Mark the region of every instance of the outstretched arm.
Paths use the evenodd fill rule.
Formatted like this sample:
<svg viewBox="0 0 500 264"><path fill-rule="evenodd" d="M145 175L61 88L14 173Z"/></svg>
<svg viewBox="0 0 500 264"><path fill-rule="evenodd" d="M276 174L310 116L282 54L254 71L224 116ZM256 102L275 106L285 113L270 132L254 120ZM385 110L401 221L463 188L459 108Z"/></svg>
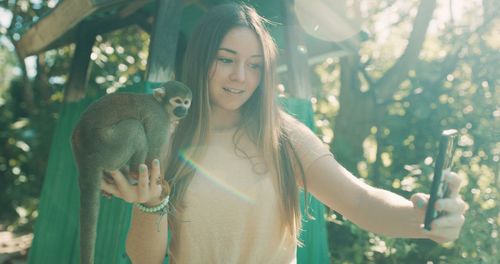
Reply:
<svg viewBox="0 0 500 264"><path fill-rule="evenodd" d="M411 201L401 196L391 192L370 186L357 178L344 168L331 156L323 156L310 165L306 171L306 176L308 191L326 205L340 213L352 222L369 231L394 237L417 238L428 238L440 243L455 240L458 236L464 221L463 214L466 208L466 204L458 195L461 183L460 177L453 173L447 174L446 181L448 182L451 194L449 198L439 200L436 204L439 210L447 211L447 215L435 220L432 225L432 230L428 231L422 228L428 196L423 194L416 194L412 196Z"/></svg>

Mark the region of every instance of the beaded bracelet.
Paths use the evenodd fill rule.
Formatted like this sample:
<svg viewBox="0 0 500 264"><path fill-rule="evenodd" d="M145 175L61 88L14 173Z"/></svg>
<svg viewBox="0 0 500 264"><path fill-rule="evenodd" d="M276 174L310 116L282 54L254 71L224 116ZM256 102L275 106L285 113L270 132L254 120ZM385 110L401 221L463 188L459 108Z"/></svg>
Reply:
<svg viewBox="0 0 500 264"><path fill-rule="evenodd" d="M169 205L168 207L169 199L169 195L167 195L162 201L160 204L154 207L147 207L140 203L135 203L136 207L140 209L142 212L156 214L164 215L169 212L168 211Z"/></svg>

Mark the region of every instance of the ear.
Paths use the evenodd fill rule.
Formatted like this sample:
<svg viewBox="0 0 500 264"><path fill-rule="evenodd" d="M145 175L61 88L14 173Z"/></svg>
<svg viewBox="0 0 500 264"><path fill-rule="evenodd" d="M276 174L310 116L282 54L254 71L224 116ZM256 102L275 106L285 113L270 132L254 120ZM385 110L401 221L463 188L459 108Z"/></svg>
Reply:
<svg viewBox="0 0 500 264"><path fill-rule="evenodd" d="M153 90L153 94L154 98L160 102L163 101L164 96L165 98L166 93L164 88L157 88Z"/></svg>

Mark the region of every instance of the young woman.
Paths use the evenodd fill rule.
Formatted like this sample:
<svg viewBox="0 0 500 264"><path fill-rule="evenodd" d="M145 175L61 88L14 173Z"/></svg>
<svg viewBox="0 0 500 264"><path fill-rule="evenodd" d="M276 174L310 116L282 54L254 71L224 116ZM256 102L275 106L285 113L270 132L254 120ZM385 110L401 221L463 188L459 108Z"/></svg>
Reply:
<svg viewBox="0 0 500 264"><path fill-rule="evenodd" d="M275 96L276 79L275 74L276 47L264 24L265 20L257 14L253 8L240 4L225 4L210 10L200 22L188 44L181 80L193 90L193 101L188 116L179 123L173 135L166 165L166 177L170 186L170 214L162 215L150 211L164 212L166 200L158 184L160 163L142 164L138 186L130 185L119 171L111 172L116 184L102 183L102 190L135 205L127 241L127 252L134 263L161 263L169 250L170 263L295 263L297 239L301 216L298 203L300 187L365 230L395 237L427 238L440 242L450 241L457 238L464 221L465 202L458 196L461 181L453 172L446 175L452 196L438 201L437 208L449 214L434 221L432 231L422 229L423 218L428 196L423 194L416 194L409 200L390 192L369 186L356 178L338 163L325 145L306 127L279 109ZM168 231L173 238L167 248Z"/></svg>

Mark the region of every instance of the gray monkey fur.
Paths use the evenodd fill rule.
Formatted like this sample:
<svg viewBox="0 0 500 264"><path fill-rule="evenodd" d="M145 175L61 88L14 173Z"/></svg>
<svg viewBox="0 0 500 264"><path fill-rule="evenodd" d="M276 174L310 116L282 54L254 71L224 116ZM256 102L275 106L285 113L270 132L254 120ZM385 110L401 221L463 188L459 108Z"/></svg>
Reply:
<svg viewBox="0 0 500 264"><path fill-rule="evenodd" d="M152 160L159 159L161 164L165 158L165 151L170 135L170 127L172 122L185 116L191 103L191 91L185 84L175 81L170 81L155 89L153 94L123 93L117 93L105 95L87 108L74 128L71 140L74 157L76 161L79 177L80 199L80 256L82 264L89 264L94 262L94 251L101 190L101 181L106 178L105 172L121 169L128 165L132 176L137 177L139 164L144 163L151 167ZM161 176L165 172L161 167ZM132 183L135 179L129 179Z"/></svg>

